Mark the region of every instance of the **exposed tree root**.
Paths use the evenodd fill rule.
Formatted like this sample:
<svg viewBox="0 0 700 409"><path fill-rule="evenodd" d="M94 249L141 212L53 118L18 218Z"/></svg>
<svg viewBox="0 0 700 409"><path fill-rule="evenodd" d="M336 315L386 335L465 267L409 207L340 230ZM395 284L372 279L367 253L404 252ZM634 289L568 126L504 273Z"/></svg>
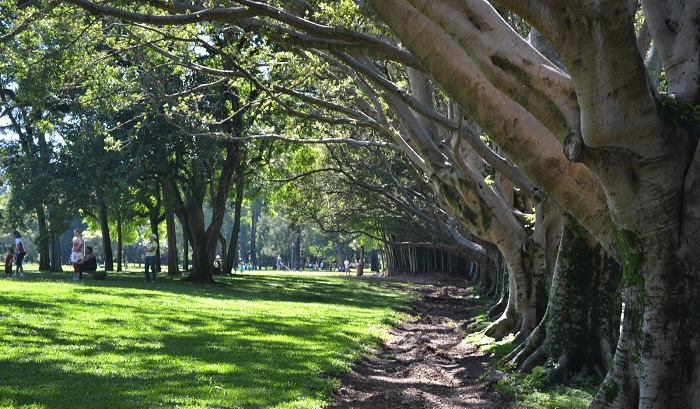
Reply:
<svg viewBox="0 0 700 409"><path fill-rule="evenodd" d="M501 317L492 323L484 330L484 335L497 339L503 338L507 335L517 332L520 322L519 320L514 319L512 312L506 311L501 315Z"/></svg>
<svg viewBox="0 0 700 409"><path fill-rule="evenodd" d="M494 319L499 316L503 314L507 305L507 299L500 299L499 301L494 304L490 307L488 312L487 315L490 319Z"/></svg>
<svg viewBox="0 0 700 409"><path fill-rule="evenodd" d="M544 353L543 345L546 337L546 331L543 324L545 321L544 319L517 349L510 353L506 358L510 365L515 367L524 372L529 372L536 364L529 363L527 369L524 364L533 356L538 356ZM536 357L531 361L536 362L540 362L539 358Z"/></svg>

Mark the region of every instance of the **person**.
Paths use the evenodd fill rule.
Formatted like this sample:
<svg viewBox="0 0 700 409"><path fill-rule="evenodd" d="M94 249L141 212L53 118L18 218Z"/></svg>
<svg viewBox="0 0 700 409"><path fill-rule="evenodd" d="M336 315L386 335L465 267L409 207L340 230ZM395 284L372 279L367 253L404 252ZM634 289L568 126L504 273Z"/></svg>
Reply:
<svg viewBox="0 0 700 409"><path fill-rule="evenodd" d="M15 244L16 254L16 270L13 276L19 275L20 278L24 277L23 272L23 260L26 254L26 249L23 240L18 230L14 230L12 234L14 238Z"/></svg>
<svg viewBox="0 0 700 409"><path fill-rule="evenodd" d="M76 264L77 264L79 271L79 279L82 279L82 272L95 272L97 269L97 264L96 259L93 253L93 246L86 246L86 253L84 258Z"/></svg>
<svg viewBox="0 0 700 409"><path fill-rule="evenodd" d="M214 271L213 273L216 274L222 274L222 260L220 256L221 255L216 255L215 258L213 265Z"/></svg>
<svg viewBox="0 0 700 409"><path fill-rule="evenodd" d="M74 269L74 277L71 279L74 281L80 280L81 277L80 272L80 267L78 263L82 261L83 255L83 244L82 234L79 229L74 229L74 237L72 243L71 261Z"/></svg>
<svg viewBox="0 0 700 409"><path fill-rule="evenodd" d="M344 269L346 273L346 275L349 275L350 273L350 261L346 258L344 262Z"/></svg>
<svg viewBox="0 0 700 409"><path fill-rule="evenodd" d="M158 247L157 238L156 234L151 233L149 237L149 241L146 245L145 250L145 281L150 283L149 276L149 265L152 273L152 280L155 284L156 278L156 265L155 260L156 252Z"/></svg>
<svg viewBox="0 0 700 409"><path fill-rule="evenodd" d="M278 255L276 263L276 270L281 270L282 260L281 255Z"/></svg>
<svg viewBox="0 0 700 409"><path fill-rule="evenodd" d="M7 250L5 262L5 278L11 278L12 276L12 264L14 255L14 251L12 247L8 247Z"/></svg>

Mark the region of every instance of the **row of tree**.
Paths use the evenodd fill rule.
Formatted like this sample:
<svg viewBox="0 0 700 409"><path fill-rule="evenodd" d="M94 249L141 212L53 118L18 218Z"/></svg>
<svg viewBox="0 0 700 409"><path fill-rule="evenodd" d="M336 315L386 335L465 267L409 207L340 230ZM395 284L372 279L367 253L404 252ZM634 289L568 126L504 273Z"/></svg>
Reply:
<svg viewBox="0 0 700 409"><path fill-rule="evenodd" d="M592 408L697 408L700 385L700 261L695 250L700 228L697 140L700 47L696 47L698 1L499 1L497 7L484 0L242 1L221 4L147 1L129 3L68 0L4 5L3 50L27 50L6 60L12 76L3 80L3 101L16 101L20 90L35 97L11 108L24 157L9 174L29 176L49 187L55 182L46 170L76 176L84 167L56 146L72 147L81 137L96 142L100 151L141 169L134 180L127 171L109 183L104 198L121 181L155 199L147 209L165 209L165 220L177 216L192 243L195 265L206 266L217 241L235 247L236 237L221 237L221 214L230 196L240 206L246 179L271 170L277 179L307 182L309 190L279 190L285 200L330 231L348 229L391 245L417 264L418 247L468 254L479 266L477 274L484 288L499 293L489 334L518 333L528 338L510 359L524 370L544 363L553 379L584 370L606 375ZM39 225L60 223L62 212L46 204L70 203L72 184L34 198ZM207 226L201 208L207 199L214 215ZM212 277L204 266L193 273L193 280ZM336 222L363 213L368 216L353 224ZM109 203L128 202L134 194L115 197ZM322 195L321 207L302 199ZM149 212L153 226L161 214ZM326 148L306 149L308 141ZM299 144L274 143L289 138ZM119 149L103 152L105 144ZM47 139L61 134L62 142Z"/></svg>
<svg viewBox="0 0 700 409"><path fill-rule="evenodd" d="M410 223L410 213L398 216L385 197L368 212L369 189L380 193L382 186L370 187L368 159L383 157L383 166L395 173L404 171L396 150L377 142L355 143L357 150L338 144L352 129L333 130L340 137L321 145L297 145L284 138L250 136L273 130L279 135L316 136L331 131L332 125L317 126L319 116L295 110L291 104L270 93L270 81L297 77L303 68L253 70L265 56L282 65L291 54L260 38L206 28L213 42L192 41L190 30L178 27L165 32L108 18L96 18L72 8L55 8L39 22L32 9L7 5L3 22L2 115L5 135L2 164L11 195L4 215L7 228L36 229L39 269L59 271L67 242L60 238L80 214L100 239L106 270L122 270L125 245L152 232L167 240L167 249L180 249L180 253L167 250L169 273L179 275L179 266L193 264L188 280L212 281L212 261L216 252L224 257L223 271L231 271L241 260L259 266L256 241L259 218L273 204L289 216L289 228L296 240L293 259L298 261L323 254L327 261L349 257L367 240L355 243L354 249L342 246L364 235L374 246L390 233L397 234ZM352 175L336 182L346 187L346 208L333 208L333 194L312 179L322 173ZM310 223L317 223L335 244L334 257L328 255L327 244L306 240L309 254L300 245ZM403 218L389 222L381 212ZM277 244L276 253L286 254L286 248ZM240 232L251 242L239 243ZM249 224L240 221L247 211Z"/></svg>

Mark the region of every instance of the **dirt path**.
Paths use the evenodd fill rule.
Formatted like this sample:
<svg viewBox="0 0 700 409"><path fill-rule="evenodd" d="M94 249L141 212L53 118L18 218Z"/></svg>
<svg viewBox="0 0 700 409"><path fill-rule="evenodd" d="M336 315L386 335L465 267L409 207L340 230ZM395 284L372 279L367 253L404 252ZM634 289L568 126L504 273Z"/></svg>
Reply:
<svg viewBox="0 0 700 409"><path fill-rule="evenodd" d="M475 304L464 297L468 294L464 281L451 280L415 287L421 298L413 307L411 317L391 330L392 338L373 356L362 361L350 372L341 377L341 385L330 408L349 408L366 409L393 408L430 409L435 408L506 409L511 406L478 379L488 368L489 357L474 346L462 343Z"/></svg>

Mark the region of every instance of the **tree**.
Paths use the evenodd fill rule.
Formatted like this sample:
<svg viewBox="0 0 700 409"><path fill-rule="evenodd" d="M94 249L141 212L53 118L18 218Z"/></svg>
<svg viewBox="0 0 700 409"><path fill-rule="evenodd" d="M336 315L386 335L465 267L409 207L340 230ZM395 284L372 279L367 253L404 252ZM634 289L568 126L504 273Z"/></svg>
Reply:
<svg viewBox="0 0 700 409"><path fill-rule="evenodd" d="M464 1L368 0L370 5L395 33L408 53L377 37L322 25L294 14L260 2L240 1L226 13L199 5L154 2L149 5L175 15L146 16L81 0L69 1L95 13L108 13L137 21L170 24L208 20L222 25L234 22L246 30L287 38L287 43L304 44L338 53L369 54L423 70L482 128L522 172L567 215L574 218L623 268L625 312L620 339L610 371L592 407L642 407L691 408L696 400L700 366L699 311L700 265L695 249L700 231L700 213L696 210L699 193L695 102L698 98L699 74L696 35L697 2L640 2L646 29L636 32L637 3L602 0L597 2L499 1L500 7L516 14L542 34L563 61L563 71L514 30L489 3L479 0ZM644 63L650 37L661 58L664 80L656 88Z"/></svg>

